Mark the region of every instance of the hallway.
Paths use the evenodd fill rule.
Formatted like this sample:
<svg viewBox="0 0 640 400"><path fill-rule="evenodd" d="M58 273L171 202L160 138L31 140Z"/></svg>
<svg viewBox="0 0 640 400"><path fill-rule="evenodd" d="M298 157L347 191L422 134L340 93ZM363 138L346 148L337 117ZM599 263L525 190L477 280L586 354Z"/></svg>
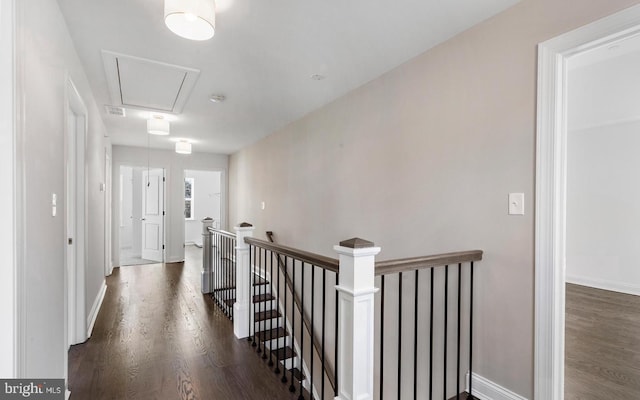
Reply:
<svg viewBox="0 0 640 400"><path fill-rule="evenodd" d="M297 399L270 369L266 367L245 340L237 340L233 333L233 325L219 310L208 296L203 296L199 289L201 250L192 245L185 249L186 263L155 264L114 269L113 274L107 278L107 292L91 338L86 343L74 346L70 349L69 372L69 384L73 400L102 399Z"/></svg>

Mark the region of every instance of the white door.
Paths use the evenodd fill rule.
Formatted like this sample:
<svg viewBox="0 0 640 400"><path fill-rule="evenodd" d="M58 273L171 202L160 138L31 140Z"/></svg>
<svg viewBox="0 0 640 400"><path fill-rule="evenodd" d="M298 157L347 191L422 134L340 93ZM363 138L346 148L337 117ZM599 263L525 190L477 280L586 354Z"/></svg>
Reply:
<svg viewBox="0 0 640 400"><path fill-rule="evenodd" d="M152 169L143 171L142 178L142 254L142 258L148 260L163 262L164 222L164 169Z"/></svg>

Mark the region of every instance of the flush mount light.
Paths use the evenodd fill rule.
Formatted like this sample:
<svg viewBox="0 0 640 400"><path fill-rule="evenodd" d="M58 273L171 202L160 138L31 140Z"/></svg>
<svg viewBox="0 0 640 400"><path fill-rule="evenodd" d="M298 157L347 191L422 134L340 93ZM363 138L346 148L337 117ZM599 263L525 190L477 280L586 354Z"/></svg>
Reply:
<svg viewBox="0 0 640 400"><path fill-rule="evenodd" d="M191 154L192 150L192 146L190 142L182 140L177 142L176 141L175 148L176 153L183 154Z"/></svg>
<svg viewBox="0 0 640 400"><path fill-rule="evenodd" d="M147 131L149 134L160 135L170 135L170 122L162 116L154 116L147 120Z"/></svg>
<svg viewBox="0 0 640 400"><path fill-rule="evenodd" d="M165 0L165 23L170 30L177 35L187 39L199 41L207 40L213 37L215 32L215 5L214 0Z"/></svg>
<svg viewBox="0 0 640 400"><path fill-rule="evenodd" d="M310 79L318 81L323 80L327 77L326 76L321 74L314 74L310 76Z"/></svg>

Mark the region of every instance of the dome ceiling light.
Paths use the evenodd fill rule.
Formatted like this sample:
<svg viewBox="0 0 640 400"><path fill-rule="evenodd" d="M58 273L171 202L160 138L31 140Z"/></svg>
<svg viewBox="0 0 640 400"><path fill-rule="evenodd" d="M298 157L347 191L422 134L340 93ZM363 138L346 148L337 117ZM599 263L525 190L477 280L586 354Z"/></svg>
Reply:
<svg viewBox="0 0 640 400"><path fill-rule="evenodd" d="M197 41L202 41L207 40L213 37L215 33L215 4L214 0L165 0L165 8L164 13L165 23L170 30L177 35L184 38Z"/></svg>

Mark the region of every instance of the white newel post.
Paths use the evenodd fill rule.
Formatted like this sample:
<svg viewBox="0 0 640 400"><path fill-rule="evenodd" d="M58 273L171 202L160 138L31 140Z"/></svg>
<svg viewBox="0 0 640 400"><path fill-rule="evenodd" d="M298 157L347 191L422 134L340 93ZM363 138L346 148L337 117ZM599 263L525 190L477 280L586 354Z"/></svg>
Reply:
<svg viewBox="0 0 640 400"><path fill-rule="evenodd" d="M203 262L201 274L201 291L203 294L212 292L213 290L212 286L213 278L212 263L213 259L212 246L212 233L208 231L213 225L213 218L207 217L202 220L203 252Z"/></svg>
<svg viewBox="0 0 640 400"><path fill-rule="evenodd" d="M246 223L242 223L238 226L234 227L236 234L236 287L235 291L236 295L236 299L233 312L234 333L237 338L247 338L250 334L250 322L251 314L250 293L250 274L251 268L250 264L249 245L244 242L245 237L253 237L254 227L250 224Z"/></svg>
<svg viewBox="0 0 640 400"><path fill-rule="evenodd" d="M341 242L334 248L339 255L339 283L336 287L338 294L339 323L338 330L338 393L337 400L368 400L374 398L374 295L378 289L374 287L375 267L375 256L381 251L380 247L374 247L374 243L361 239L355 238Z"/></svg>

